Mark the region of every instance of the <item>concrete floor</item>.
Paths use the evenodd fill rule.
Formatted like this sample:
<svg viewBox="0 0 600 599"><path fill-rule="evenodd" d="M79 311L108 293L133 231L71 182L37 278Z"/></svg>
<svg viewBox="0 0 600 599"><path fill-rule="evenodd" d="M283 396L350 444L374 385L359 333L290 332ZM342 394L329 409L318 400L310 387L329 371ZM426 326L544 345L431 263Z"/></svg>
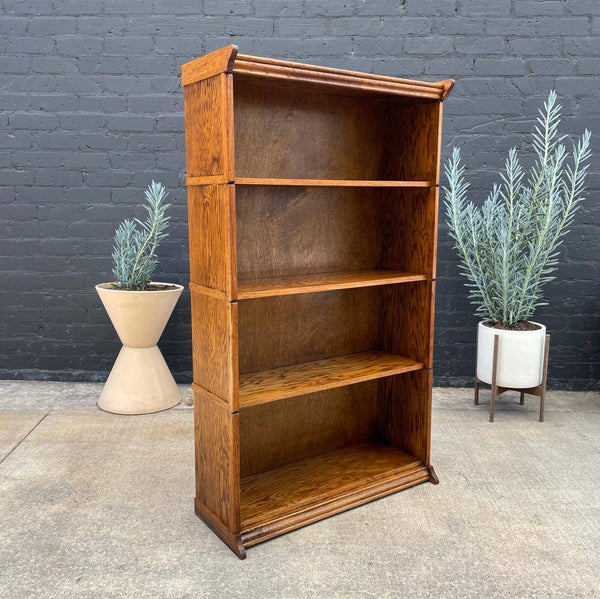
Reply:
<svg viewBox="0 0 600 599"><path fill-rule="evenodd" d="M193 484L192 419L188 389L181 407L149 416L118 417L94 409L100 385L35 382L0 382L0 598L159 598L212 597L288 598L549 597L600 597L600 396L592 393L549 393L545 424L537 421L537 400L529 397L524 408L510 395L498 402L496 423L488 423L485 391L479 408L472 405L470 389L435 390L431 454L441 485L424 484L321 522L250 549L247 560L241 562L194 516L192 508Z"/></svg>

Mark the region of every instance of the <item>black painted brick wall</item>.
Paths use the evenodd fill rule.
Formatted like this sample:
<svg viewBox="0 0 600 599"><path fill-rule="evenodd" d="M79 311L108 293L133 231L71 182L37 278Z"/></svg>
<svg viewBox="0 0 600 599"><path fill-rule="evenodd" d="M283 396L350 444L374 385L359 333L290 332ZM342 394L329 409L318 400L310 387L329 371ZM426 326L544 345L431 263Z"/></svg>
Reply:
<svg viewBox="0 0 600 599"><path fill-rule="evenodd" d="M565 131L580 133L586 126L595 133L596 156L600 156L600 3L596 0L234 0L1 0L0 39L0 237L1 377L94 380L105 377L119 346L92 285L110 279L111 238L115 224L129 215L152 177L164 182L171 192L173 224L170 239L162 246L158 280L188 282L182 101L178 75L181 63L228 43L237 43L243 52L390 75L430 79L454 77L458 84L445 106L444 156L452 143L463 146L475 197L482 197L508 148L525 144L535 112L550 88L556 88L564 103ZM552 332L551 383L554 388L590 389L598 384L599 283L598 238L600 177L597 157L592 169L590 194L564 247L558 281L546 287L550 305L536 314ZM436 341L436 383L443 386L470 383L473 370L475 324L447 237L446 227L440 227ZM181 381L190 379L189 297L184 295L160 344L170 365Z"/></svg>

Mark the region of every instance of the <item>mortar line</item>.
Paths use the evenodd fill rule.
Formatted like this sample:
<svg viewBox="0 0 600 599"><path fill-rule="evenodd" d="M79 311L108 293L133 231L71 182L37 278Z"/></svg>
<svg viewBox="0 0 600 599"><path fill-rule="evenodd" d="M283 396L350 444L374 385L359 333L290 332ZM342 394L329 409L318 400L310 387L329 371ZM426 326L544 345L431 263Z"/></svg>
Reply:
<svg viewBox="0 0 600 599"><path fill-rule="evenodd" d="M49 414L51 412L46 412L29 432L0 460L0 465L27 439L38 427L45 419Z"/></svg>

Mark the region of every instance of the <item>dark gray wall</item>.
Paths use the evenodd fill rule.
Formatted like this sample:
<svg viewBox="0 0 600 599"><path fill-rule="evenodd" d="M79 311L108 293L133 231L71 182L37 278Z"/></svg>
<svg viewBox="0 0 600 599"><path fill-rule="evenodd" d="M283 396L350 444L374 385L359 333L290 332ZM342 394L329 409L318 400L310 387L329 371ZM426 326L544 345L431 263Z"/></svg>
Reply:
<svg viewBox="0 0 600 599"><path fill-rule="evenodd" d="M169 241L162 246L158 280L188 282L182 95L178 75L181 63L231 42L244 52L390 75L430 79L456 78L456 88L445 105L444 153L452 143L463 146L475 197L482 197L509 146L524 147L536 110L551 87L557 88L565 108L564 130L579 133L587 126L595 133L596 156L600 156L600 3L596 0L288 0L1 0L0 113L0 309L0 377L96 380L104 378L119 347L92 285L111 279L109 255L114 224L130 214L152 178L164 182L171 192L173 224ZM546 287L550 305L536 314L552 332L551 377L554 388L593 388L598 380L598 237L600 177L595 159L590 180L591 190L565 245L558 281ZM440 231L436 342L436 382L441 385L470 383L473 370L475 324L443 225ZM190 380L189 296L184 295L161 343L167 360L180 380Z"/></svg>

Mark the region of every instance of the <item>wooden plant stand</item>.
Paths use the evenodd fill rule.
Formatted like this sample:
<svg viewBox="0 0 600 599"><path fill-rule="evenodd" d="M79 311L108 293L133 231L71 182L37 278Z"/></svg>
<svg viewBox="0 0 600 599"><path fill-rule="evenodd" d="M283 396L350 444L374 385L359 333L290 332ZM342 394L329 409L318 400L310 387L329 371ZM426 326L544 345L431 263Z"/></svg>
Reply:
<svg viewBox="0 0 600 599"><path fill-rule="evenodd" d="M549 353L550 335L546 334L545 342L542 381L539 386L528 388L515 388L498 386L496 382L498 347L499 336L495 334L494 339L491 392L490 409L490 422L494 422L495 410L495 401L498 396L507 391L512 390L520 392L520 405L524 405L524 398L525 394L533 395L540 398L540 406L539 421L544 422L544 411L546 391L548 359ZM486 382L480 380L477 375L477 366L476 364L475 377L474 404L479 406L479 385Z"/></svg>
<svg viewBox="0 0 600 599"><path fill-rule="evenodd" d="M242 55L231 45L183 65L190 253L197 515L242 559L249 546L416 484L437 480L430 461L432 350L442 103L454 82L419 82Z"/></svg>

